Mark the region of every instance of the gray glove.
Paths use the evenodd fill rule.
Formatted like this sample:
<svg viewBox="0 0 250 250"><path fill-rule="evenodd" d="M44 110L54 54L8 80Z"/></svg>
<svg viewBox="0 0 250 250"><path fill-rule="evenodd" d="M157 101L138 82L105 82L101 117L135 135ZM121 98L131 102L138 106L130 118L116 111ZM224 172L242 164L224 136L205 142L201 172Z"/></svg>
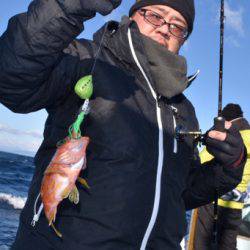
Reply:
<svg viewBox="0 0 250 250"><path fill-rule="evenodd" d="M102 15L107 15L113 11L113 10L119 6L122 0L57 0L60 5L64 7L63 8L67 13L79 15L86 15L86 13L90 13L93 15L97 12L101 14Z"/></svg>

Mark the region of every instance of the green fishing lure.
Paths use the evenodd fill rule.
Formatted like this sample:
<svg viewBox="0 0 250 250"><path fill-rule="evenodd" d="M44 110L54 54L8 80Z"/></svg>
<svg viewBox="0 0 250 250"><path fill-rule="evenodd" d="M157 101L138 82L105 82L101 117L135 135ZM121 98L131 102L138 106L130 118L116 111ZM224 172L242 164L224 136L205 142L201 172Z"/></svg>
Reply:
<svg viewBox="0 0 250 250"><path fill-rule="evenodd" d="M92 75L88 75L79 79L75 86L75 93L82 99L88 99L92 96L93 92L93 79Z"/></svg>
<svg viewBox="0 0 250 250"><path fill-rule="evenodd" d="M83 104L75 122L70 126L69 131L69 137L72 138L81 138L81 132L80 128L83 121L89 110L89 100L91 97L93 93L93 79L92 75L87 75L78 80L74 88L75 92L80 98L85 100L84 104Z"/></svg>

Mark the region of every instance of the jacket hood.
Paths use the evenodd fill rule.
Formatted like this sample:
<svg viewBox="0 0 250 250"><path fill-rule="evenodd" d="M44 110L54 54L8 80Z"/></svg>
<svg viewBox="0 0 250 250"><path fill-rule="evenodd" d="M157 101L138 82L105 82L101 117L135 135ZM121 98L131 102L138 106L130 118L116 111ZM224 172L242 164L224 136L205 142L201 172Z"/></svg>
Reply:
<svg viewBox="0 0 250 250"><path fill-rule="evenodd" d="M233 125L237 127L237 129L242 130L249 130L250 128L249 122L244 118L243 117L239 117L239 118L232 120L232 123L235 124Z"/></svg>

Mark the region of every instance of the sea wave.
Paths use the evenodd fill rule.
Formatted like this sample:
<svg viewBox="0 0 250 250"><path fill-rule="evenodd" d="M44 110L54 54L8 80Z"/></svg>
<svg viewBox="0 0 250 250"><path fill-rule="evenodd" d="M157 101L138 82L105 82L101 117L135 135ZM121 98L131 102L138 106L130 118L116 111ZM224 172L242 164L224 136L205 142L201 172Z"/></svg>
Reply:
<svg viewBox="0 0 250 250"><path fill-rule="evenodd" d="M5 202L9 205L11 206L15 209L22 209L24 206L27 199L26 197L15 196L10 194L2 193L0 193L0 202Z"/></svg>
<svg viewBox="0 0 250 250"><path fill-rule="evenodd" d="M9 250L10 248L6 245L0 245L0 250Z"/></svg>

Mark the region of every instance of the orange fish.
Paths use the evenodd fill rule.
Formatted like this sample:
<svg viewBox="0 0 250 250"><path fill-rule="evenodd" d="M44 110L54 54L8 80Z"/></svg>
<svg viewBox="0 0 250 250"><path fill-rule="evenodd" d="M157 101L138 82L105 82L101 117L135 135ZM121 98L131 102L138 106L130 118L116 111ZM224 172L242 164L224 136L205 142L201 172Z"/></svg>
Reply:
<svg viewBox="0 0 250 250"><path fill-rule="evenodd" d="M79 177L80 171L86 168L86 149L88 145L89 141L89 137L81 137L78 139L67 137L62 145L59 146L55 154L45 172L44 175L41 186L41 196L44 209L45 215L48 220L49 224L55 231L58 236L62 237L61 233L56 230L53 224L56 218L57 208L59 204L63 199L68 198L72 203L77 204L79 201L79 193L77 188L75 184L77 180L83 185L89 189L87 182L83 178Z"/></svg>

